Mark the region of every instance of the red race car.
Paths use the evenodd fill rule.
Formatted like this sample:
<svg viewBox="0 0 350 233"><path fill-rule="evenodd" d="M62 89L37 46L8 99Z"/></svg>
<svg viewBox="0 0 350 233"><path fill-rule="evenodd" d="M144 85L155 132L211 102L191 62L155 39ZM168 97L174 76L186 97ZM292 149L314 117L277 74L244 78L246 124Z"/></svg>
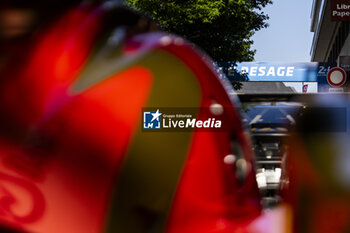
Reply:
<svg viewBox="0 0 350 233"><path fill-rule="evenodd" d="M108 2L101 4L81 5L73 2L44 14L47 18L40 18L41 5L9 11L1 10L4 21L16 23L16 13L19 18L41 19L39 23L16 28L2 28L2 34L0 72L1 76L0 97L0 232L81 233L116 232L129 233L146 232L190 233L201 232L272 232L271 227L261 215L260 197L256 182L250 145L236 109L237 103L228 96L225 82L219 79L210 61L180 37L155 31L154 23L122 6ZM226 125L224 130L203 130L146 132L143 126L143 108L192 108L196 120L219 119Z"/></svg>

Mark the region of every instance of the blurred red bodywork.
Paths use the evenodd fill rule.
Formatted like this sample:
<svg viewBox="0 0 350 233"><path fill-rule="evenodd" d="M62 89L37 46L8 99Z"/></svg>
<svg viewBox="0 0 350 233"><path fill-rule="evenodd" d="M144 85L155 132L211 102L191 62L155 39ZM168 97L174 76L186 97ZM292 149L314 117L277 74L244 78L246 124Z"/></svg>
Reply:
<svg viewBox="0 0 350 233"><path fill-rule="evenodd" d="M59 20L57 24L41 35L36 43L22 62L10 61L1 72L0 103L1 114L0 141L0 224L3 229L12 229L21 232L80 233L94 233L103 232L108 221L113 221L113 216L108 216L110 203L113 198L113 188L124 159L125 154L141 121L140 111L146 104L154 84L153 72L146 67L135 65L113 75L82 91L76 91L72 89L92 50L99 34L99 27L103 22L104 11L100 9L95 10L79 9L70 12ZM265 226L254 223L261 214L260 199L254 173L249 143L246 138L239 116L222 84L211 67L187 44L170 43L166 45L160 43L160 38L167 35L159 33L147 33L133 36L127 39L124 46L124 53L139 53L147 51L163 50L181 60L197 77L202 94L200 107L210 107L213 99L231 111L226 112L224 117L232 123L232 130L223 132L194 132L192 139L170 210L165 231L173 233L200 232L269 232ZM231 139L238 141L250 169L243 184L237 182L235 166L224 164L223 157L232 153ZM199 118L206 118L206 113L200 113ZM172 41L179 37L170 36Z"/></svg>

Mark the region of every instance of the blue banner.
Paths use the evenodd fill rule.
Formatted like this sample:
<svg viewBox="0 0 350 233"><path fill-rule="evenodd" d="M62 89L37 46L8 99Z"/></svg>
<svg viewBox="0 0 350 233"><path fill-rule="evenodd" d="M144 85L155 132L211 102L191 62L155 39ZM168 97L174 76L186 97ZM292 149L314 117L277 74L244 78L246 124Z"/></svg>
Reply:
<svg viewBox="0 0 350 233"><path fill-rule="evenodd" d="M325 81L327 84L326 78L328 70L337 65L334 63L304 62L294 63L268 62L250 62L234 63L227 62L218 64L221 68L221 69L230 80L239 81L272 81L295 82L318 82L323 84Z"/></svg>

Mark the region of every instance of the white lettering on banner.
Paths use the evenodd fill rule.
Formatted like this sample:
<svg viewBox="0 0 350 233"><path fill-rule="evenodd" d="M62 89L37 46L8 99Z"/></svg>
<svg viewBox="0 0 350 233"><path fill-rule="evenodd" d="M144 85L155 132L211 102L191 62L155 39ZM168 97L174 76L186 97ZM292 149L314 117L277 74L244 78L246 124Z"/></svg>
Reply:
<svg viewBox="0 0 350 233"><path fill-rule="evenodd" d="M284 67L279 67L277 70L277 76L284 76L284 72L282 71L286 68Z"/></svg>
<svg viewBox="0 0 350 233"><path fill-rule="evenodd" d="M267 76L275 76L275 71L274 67L270 67L267 73Z"/></svg>
<svg viewBox="0 0 350 233"><path fill-rule="evenodd" d="M254 76L256 76L256 74L258 67L251 67L249 75Z"/></svg>
<svg viewBox="0 0 350 233"><path fill-rule="evenodd" d="M290 76L289 77L293 76L294 72L294 67L289 67L287 68L287 72L286 76Z"/></svg>
<svg viewBox="0 0 350 233"><path fill-rule="evenodd" d="M328 72L332 67L330 66L327 67L323 66L319 66L318 74L316 75L321 76L326 76Z"/></svg>
<svg viewBox="0 0 350 233"><path fill-rule="evenodd" d="M266 71L266 67L259 67L259 72L258 76L265 76Z"/></svg>
<svg viewBox="0 0 350 233"><path fill-rule="evenodd" d="M272 77L276 76L281 77L292 77L294 74L295 67L291 66L285 67L286 66L276 67L268 67L264 66L258 67L259 66L246 67L242 66L241 69L240 73L243 74L247 74L252 77L257 77L255 76L264 77L262 76Z"/></svg>

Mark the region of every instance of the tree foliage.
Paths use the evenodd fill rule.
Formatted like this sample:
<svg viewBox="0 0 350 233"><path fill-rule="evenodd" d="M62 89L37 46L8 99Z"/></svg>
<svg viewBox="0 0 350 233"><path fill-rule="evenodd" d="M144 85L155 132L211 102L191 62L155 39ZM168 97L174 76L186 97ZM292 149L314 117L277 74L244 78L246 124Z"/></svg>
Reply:
<svg viewBox="0 0 350 233"><path fill-rule="evenodd" d="M271 0L165 0L130 0L126 1L135 9L143 12L158 22L161 27L166 31L180 35L199 46L211 56L215 61L234 61L236 62L253 60L255 51L251 49L252 42L251 36L257 31L268 26L266 22L268 16L261 11L263 7L271 3Z"/></svg>

